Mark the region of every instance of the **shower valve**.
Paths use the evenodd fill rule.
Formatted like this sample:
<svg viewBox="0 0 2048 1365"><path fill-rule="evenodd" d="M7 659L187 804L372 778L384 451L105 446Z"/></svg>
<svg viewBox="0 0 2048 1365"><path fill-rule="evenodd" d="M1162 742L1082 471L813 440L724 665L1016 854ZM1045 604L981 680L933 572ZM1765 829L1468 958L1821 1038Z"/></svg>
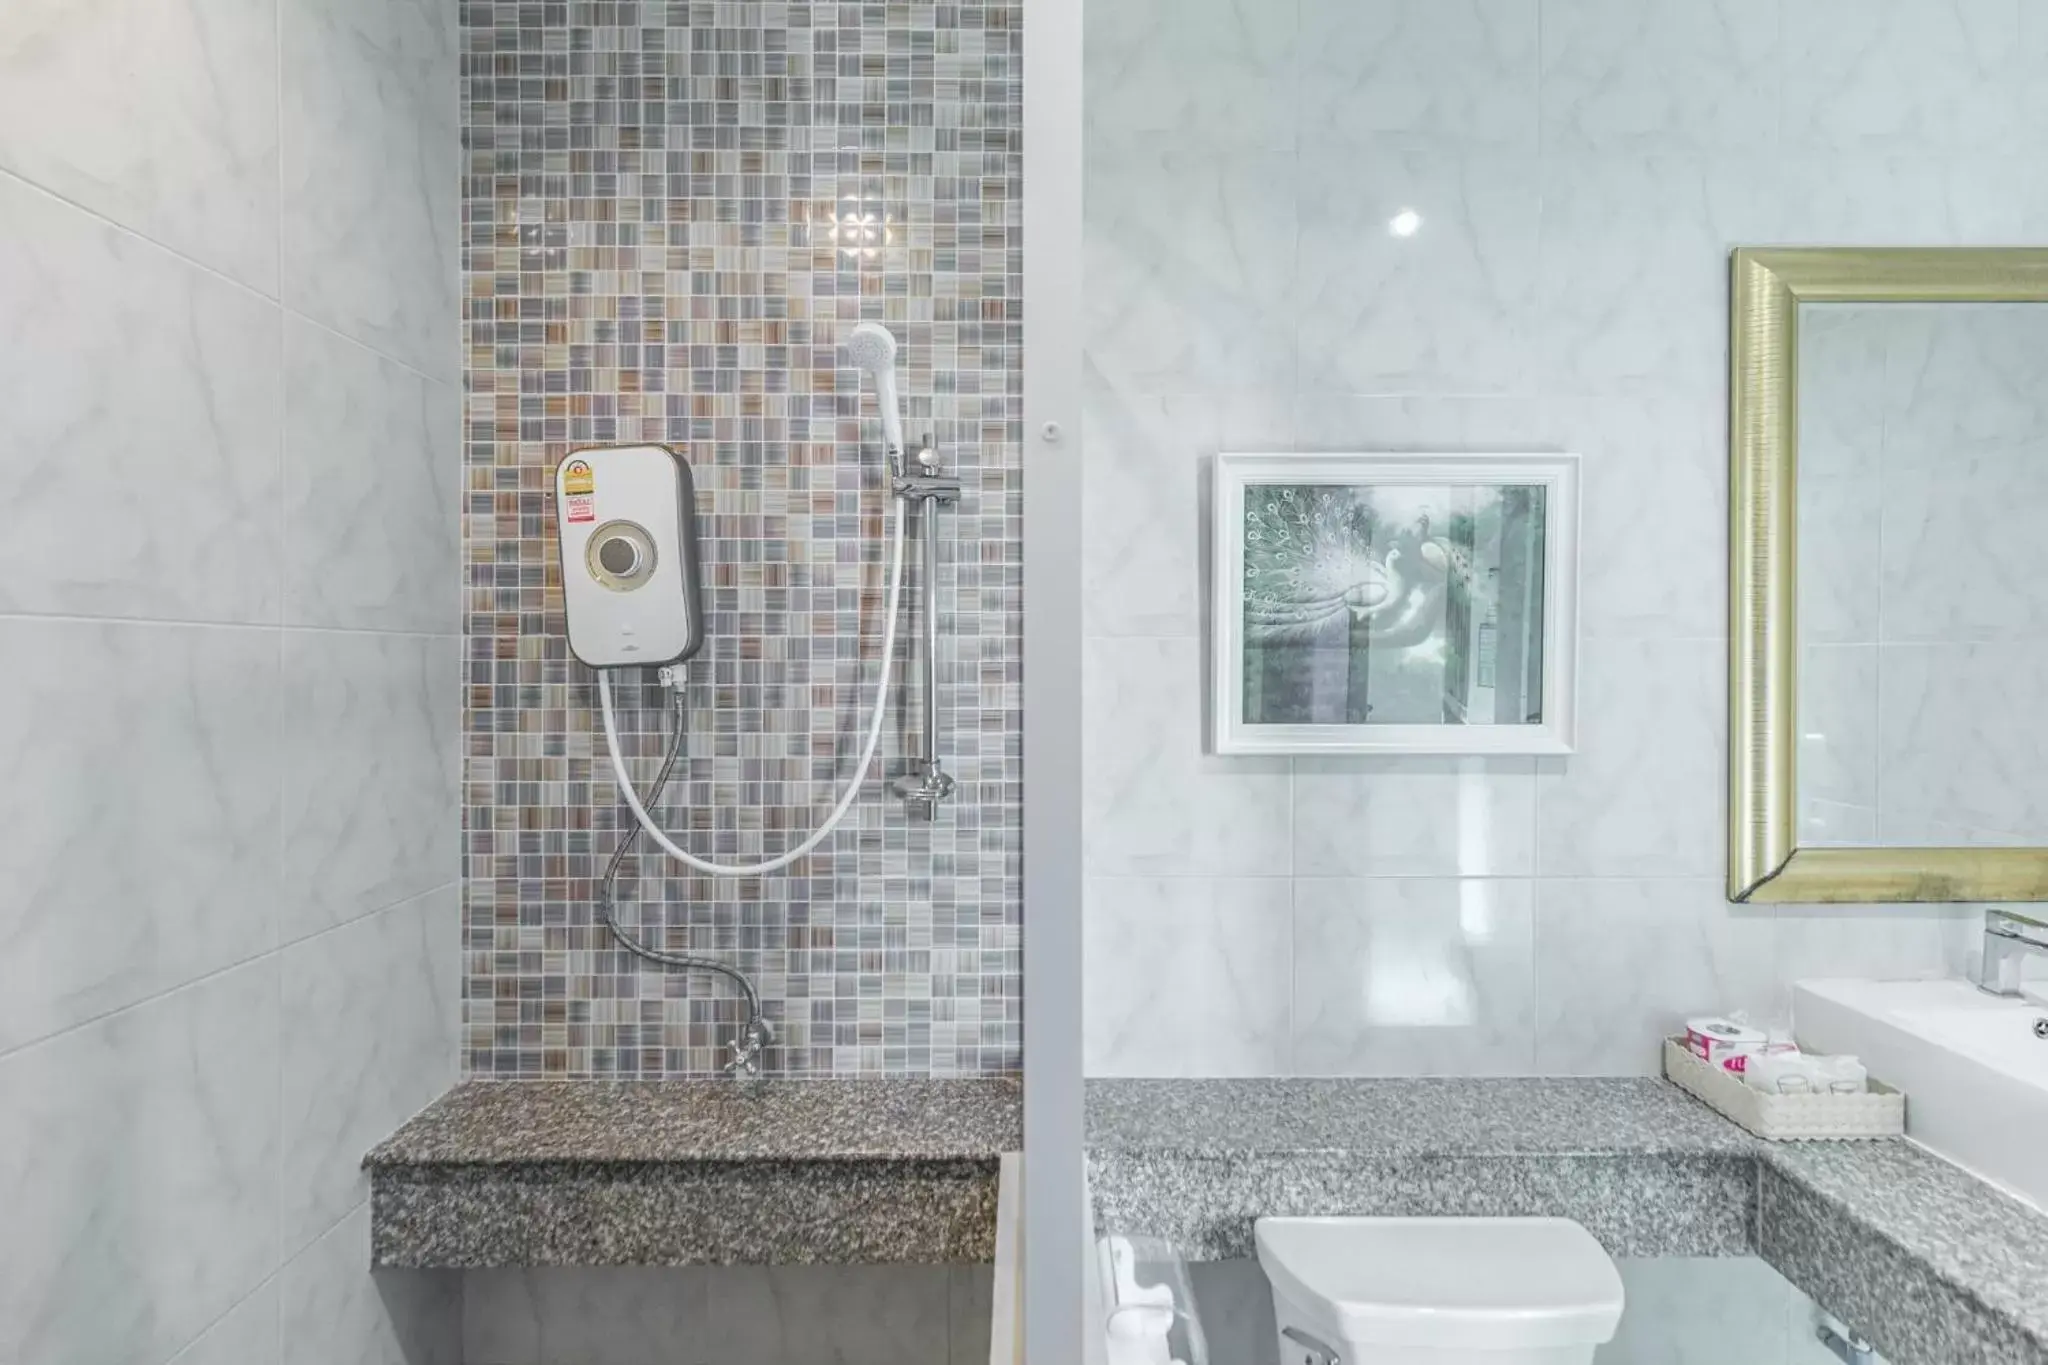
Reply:
<svg viewBox="0 0 2048 1365"><path fill-rule="evenodd" d="M736 1079L756 1079L762 1074L763 1055L773 1036L772 1030L765 1019L757 1015L744 1025L732 1043L732 1057L723 1068L724 1073Z"/></svg>

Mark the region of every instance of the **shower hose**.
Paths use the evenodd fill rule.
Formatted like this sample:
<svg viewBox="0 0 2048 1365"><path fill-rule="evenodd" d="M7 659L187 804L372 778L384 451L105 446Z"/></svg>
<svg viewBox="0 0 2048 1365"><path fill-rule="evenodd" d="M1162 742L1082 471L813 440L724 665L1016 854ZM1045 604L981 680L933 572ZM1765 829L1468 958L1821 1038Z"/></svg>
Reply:
<svg viewBox="0 0 2048 1365"><path fill-rule="evenodd" d="M611 857L599 886L598 907L607 931L633 954L664 965L718 973L735 982L745 994L749 1009L748 1034L764 1042L766 1026L756 988L742 972L720 960L654 949L630 935L616 919L614 890L617 874L642 830L661 849L690 868L717 877L751 877L777 871L805 857L835 830L860 793L877 748L885 716L891 663L894 655L905 555L905 517L901 498L894 500L890 580L872 712L860 758L852 776L834 808L819 827L798 845L760 863L724 866L702 859L679 846L657 823L647 808L657 806L680 755L685 736L686 704L681 686L672 688L672 732L664 760L643 803L624 762L618 732L608 669L596 669L603 732L612 768L623 800L636 820Z"/></svg>

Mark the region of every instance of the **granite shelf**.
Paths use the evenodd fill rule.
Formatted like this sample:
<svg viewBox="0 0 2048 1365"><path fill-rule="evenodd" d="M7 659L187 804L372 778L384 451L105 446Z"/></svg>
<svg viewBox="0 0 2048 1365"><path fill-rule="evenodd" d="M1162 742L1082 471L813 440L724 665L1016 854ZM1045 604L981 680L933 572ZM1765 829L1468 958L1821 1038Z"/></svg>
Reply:
<svg viewBox="0 0 2048 1365"><path fill-rule="evenodd" d="M372 1183L372 1263L387 1267L982 1262L993 1258L1000 1155L1021 1146L1021 1093L1013 1079L729 1082L471 1082L438 1100L364 1158Z"/></svg>

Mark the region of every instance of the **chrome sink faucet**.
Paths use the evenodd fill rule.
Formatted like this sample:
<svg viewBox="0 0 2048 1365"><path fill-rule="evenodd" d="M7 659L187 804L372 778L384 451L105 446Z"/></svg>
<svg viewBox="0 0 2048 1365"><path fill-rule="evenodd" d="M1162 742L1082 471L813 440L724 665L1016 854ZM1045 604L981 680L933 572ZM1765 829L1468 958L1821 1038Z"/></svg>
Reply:
<svg viewBox="0 0 2048 1365"><path fill-rule="evenodd" d="M2032 953L2048 958L2048 923L2001 909L1991 909L1986 911L1982 961L1976 984L1980 990L2002 997L2017 998L2021 995L2022 971L2026 958Z"/></svg>
<svg viewBox="0 0 2048 1365"><path fill-rule="evenodd" d="M773 1029L757 1009L737 1035L732 1045L732 1057L723 1068L723 1074L738 1080L749 1081L762 1077L764 1053L774 1037Z"/></svg>

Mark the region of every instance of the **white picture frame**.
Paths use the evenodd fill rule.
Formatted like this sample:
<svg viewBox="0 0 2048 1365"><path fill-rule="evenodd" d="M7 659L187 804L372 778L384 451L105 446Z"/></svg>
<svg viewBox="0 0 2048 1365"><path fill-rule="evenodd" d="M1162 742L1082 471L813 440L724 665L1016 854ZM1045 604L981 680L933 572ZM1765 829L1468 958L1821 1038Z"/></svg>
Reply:
<svg viewBox="0 0 2048 1365"><path fill-rule="evenodd" d="M1563 755L1573 753L1576 739L1577 594L1579 563L1579 459L1571 453L1456 453L1373 452L1314 454L1244 452L1219 454L1213 461L1213 576L1211 588L1211 744L1216 755ZM1509 723L1249 723L1245 718L1247 634L1260 628L1246 622L1246 504L1251 490L1312 487L1428 488L1541 486L1545 490L1541 523L1541 668L1526 671L1540 678L1538 720ZM1442 541L1425 545L1433 564L1444 557ZM1270 604L1261 607L1266 623L1273 620Z"/></svg>

